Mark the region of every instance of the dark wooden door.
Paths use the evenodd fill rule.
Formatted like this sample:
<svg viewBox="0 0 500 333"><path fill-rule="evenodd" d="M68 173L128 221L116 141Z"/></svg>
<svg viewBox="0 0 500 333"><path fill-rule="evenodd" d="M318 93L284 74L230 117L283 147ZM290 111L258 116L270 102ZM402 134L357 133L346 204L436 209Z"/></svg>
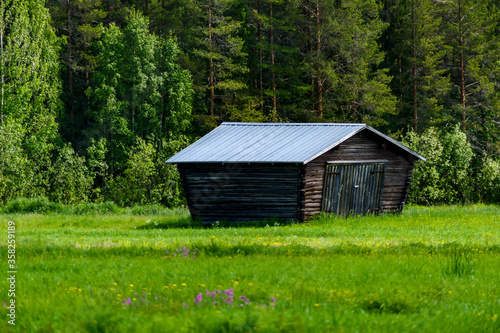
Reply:
<svg viewBox="0 0 500 333"><path fill-rule="evenodd" d="M324 185L322 210L324 211L346 216L350 214L361 215L380 212L385 172L387 161L363 161L351 162L348 161L344 162L331 162L327 164Z"/></svg>

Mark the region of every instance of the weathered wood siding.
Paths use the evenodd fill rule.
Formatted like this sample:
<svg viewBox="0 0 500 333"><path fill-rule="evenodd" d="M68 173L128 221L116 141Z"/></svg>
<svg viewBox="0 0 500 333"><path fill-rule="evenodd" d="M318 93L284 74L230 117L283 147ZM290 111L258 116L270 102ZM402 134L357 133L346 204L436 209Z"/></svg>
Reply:
<svg viewBox="0 0 500 333"><path fill-rule="evenodd" d="M306 219L321 211L326 164L327 161L336 161L375 160L388 160L382 199L382 212L395 211L401 211L406 200L409 186L413 169L413 160L411 155L405 151L366 131L364 131L347 140L335 148L327 152L308 163L305 168L305 198L304 203Z"/></svg>
<svg viewBox="0 0 500 333"><path fill-rule="evenodd" d="M250 164L189 164L178 164L178 165L189 208L193 218L199 218L204 222L227 221L235 222L252 221L258 221L275 217L285 220L298 220L298 192L300 168L297 164L272 164L268 163Z"/></svg>

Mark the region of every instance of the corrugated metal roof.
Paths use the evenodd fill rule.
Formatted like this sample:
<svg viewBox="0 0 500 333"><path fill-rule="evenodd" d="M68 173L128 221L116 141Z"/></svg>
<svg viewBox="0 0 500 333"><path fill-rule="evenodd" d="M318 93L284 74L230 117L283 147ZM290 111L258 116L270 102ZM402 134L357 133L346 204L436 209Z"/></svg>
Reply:
<svg viewBox="0 0 500 333"><path fill-rule="evenodd" d="M237 123L225 122L215 129L191 145L169 159L166 163L202 163L217 162L232 163L236 162L243 163L249 162L280 163L306 163L341 143L364 129L369 129L394 143L418 157L425 160L424 158L401 144L364 124L314 123Z"/></svg>

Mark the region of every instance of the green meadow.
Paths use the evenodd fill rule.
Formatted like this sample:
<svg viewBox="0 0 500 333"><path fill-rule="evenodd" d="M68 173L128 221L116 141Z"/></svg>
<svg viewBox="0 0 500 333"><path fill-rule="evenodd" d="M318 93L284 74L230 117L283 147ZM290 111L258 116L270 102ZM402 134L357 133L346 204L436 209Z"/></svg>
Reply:
<svg viewBox="0 0 500 333"><path fill-rule="evenodd" d="M0 326L2 332L500 332L500 206L475 206L409 207L400 215L337 218L325 215L305 224L280 224L273 221L257 224L204 226L191 220L187 211L158 209L115 211L110 213L68 212L37 214L3 213L0 217L1 268L0 301L8 303L8 223L14 221L16 229L16 326L9 325L8 309L3 305Z"/></svg>

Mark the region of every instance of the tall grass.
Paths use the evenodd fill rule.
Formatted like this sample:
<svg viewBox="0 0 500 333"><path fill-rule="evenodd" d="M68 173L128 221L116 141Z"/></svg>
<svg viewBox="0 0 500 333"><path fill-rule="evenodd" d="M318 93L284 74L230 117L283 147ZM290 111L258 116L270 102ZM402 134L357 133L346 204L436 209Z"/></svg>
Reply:
<svg viewBox="0 0 500 333"><path fill-rule="evenodd" d="M18 248L18 320L15 328L0 320L0 332L326 332L338 331L353 332L495 332L500 330L500 314L498 271L500 264L500 207L480 206L436 208L410 207L402 215L374 217L351 217L347 219L325 216L305 224L269 224L204 226L192 221L185 210L172 211L152 208L137 208L136 214L119 211L115 213L70 215L60 212L44 215L11 213L0 216L2 270L6 273L6 221L16 221ZM7 285L4 278L0 285L2 301L6 300Z"/></svg>

